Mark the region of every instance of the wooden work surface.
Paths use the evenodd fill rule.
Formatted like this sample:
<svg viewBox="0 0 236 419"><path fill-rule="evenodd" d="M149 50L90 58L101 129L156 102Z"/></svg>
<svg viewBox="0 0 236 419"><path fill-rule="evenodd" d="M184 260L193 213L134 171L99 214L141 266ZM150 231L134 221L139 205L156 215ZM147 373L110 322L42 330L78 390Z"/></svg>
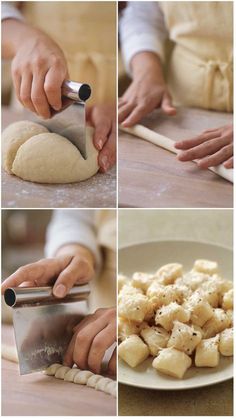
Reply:
<svg viewBox="0 0 236 419"><path fill-rule="evenodd" d="M40 372L22 376L19 375L18 364L2 359L2 415L5 416L116 416L116 399L109 395L82 385L77 385L47 376ZM12 326L3 325L2 330L2 341L9 344L14 342Z"/></svg>
<svg viewBox="0 0 236 419"><path fill-rule="evenodd" d="M194 162L179 162L174 154L155 145L126 133L119 131L119 207L171 208L219 208L233 208L233 185L212 172L208 170L200 170ZM173 117L164 116L160 111L155 111L141 122L145 126L174 140L186 139L198 134L208 128L219 127L232 122L232 115L203 110L178 108L177 116Z"/></svg>
<svg viewBox="0 0 236 419"><path fill-rule="evenodd" d="M81 208L85 207L90 208L112 208L116 206L116 169L113 167L107 174L98 173L88 180L79 183L65 184L41 184L25 181L15 176L8 174L2 169L2 208ZM11 123L17 121L25 119L32 119L32 115L29 113L23 115L12 111L7 108L2 108L2 130Z"/></svg>

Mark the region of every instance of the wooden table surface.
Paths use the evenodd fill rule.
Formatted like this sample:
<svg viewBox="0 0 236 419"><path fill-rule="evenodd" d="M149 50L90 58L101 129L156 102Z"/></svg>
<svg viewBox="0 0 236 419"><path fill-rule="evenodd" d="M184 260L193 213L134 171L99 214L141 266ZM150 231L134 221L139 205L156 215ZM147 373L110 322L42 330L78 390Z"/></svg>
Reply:
<svg viewBox="0 0 236 419"><path fill-rule="evenodd" d="M119 136L119 207L176 208L232 208L233 202L233 185L208 170L200 170L194 162L179 162L174 154L148 142L120 131ZM232 115L230 114L194 109L179 108L176 117L166 117L158 111L154 111L150 116L144 119L141 123L151 129L174 140L190 138L209 128L219 127L232 122Z"/></svg>
<svg viewBox="0 0 236 419"><path fill-rule="evenodd" d="M47 376L40 372L22 376L19 375L17 364L3 359L2 362L2 415L5 416L114 416L116 413L116 399L109 395L82 385L77 385ZM13 326L2 325L2 341L5 343L13 343Z"/></svg>
<svg viewBox="0 0 236 419"><path fill-rule="evenodd" d="M15 176L8 174L2 169L2 208L81 208L85 207L92 208L112 208L116 206L116 169L113 167L107 174L98 173L88 180L78 183L52 185L54 184L41 184L25 181ZM2 127L3 129L11 123L19 120L28 119L32 119L32 115L28 112L23 115L12 111L7 108L2 108Z"/></svg>

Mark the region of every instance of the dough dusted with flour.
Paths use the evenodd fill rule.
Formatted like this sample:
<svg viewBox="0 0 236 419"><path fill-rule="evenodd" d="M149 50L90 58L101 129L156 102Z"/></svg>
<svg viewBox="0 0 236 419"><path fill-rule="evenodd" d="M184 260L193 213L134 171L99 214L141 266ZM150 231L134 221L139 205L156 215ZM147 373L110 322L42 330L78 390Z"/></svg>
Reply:
<svg viewBox="0 0 236 419"><path fill-rule="evenodd" d="M45 374L51 376L55 376L55 378L62 379L65 381L72 382L78 384L86 385L97 390L102 391L115 397L116 397L117 393L117 385L116 381L106 377L97 374L93 374L92 372L85 370L81 370L77 368L70 368L57 363L51 365L45 370Z"/></svg>
<svg viewBox="0 0 236 419"><path fill-rule="evenodd" d="M98 170L98 161L97 163L98 152L93 144L93 130L90 126L86 128L87 142L87 150L88 156L87 160L84 159L78 149L68 140L64 137L54 133L50 133L45 127L30 121L21 121L10 125L4 131L2 135L3 147L3 164L6 171L28 181L43 183L66 183L79 182L87 179L94 175Z"/></svg>

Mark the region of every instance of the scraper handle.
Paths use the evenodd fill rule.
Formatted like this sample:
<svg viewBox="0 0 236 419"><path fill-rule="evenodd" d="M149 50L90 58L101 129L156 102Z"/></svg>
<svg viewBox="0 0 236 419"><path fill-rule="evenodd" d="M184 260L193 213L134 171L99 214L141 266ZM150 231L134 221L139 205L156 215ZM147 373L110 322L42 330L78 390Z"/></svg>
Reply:
<svg viewBox="0 0 236 419"><path fill-rule="evenodd" d="M84 102L90 97L91 93L91 88L88 84L75 82L70 80L66 80L63 82L62 89L62 96L64 96L77 102Z"/></svg>

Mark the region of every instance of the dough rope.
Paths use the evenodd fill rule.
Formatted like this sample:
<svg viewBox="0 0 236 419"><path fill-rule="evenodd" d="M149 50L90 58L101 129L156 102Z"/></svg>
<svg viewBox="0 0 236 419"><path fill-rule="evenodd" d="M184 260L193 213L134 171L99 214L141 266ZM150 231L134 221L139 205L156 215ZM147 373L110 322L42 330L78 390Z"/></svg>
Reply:
<svg viewBox="0 0 236 419"><path fill-rule="evenodd" d="M11 345L3 344L2 343L1 350L1 354L2 358L13 362L18 363L18 357L16 347Z"/></svg>
<svg viewBox="0 0 236 419"><path fill-rule="evenodd" d="M106 393L116 397L117 388L116 381L98 374L93 374L92 372L85 370L81 370L77 368L70 368L57 363L50 365L45 371L44 374L51 376L55 376L55 378L61 379L65 381L72 382L76 384L82 384L95 389Z"/></svg>
<svg viewBox="0 0 236 419"><path fill-rule="evenodd" d="M169 138L159 134L154 131L143 126L138 124L130 128L126 128L120 125L119 127L121 131L126 132L130 134L141 138L169 151L176 154L179 152L175 149L173 140ZM214 167L209 167L208 169L227 180L233 183L233 169L227 169L221 164Z"/></svg>

